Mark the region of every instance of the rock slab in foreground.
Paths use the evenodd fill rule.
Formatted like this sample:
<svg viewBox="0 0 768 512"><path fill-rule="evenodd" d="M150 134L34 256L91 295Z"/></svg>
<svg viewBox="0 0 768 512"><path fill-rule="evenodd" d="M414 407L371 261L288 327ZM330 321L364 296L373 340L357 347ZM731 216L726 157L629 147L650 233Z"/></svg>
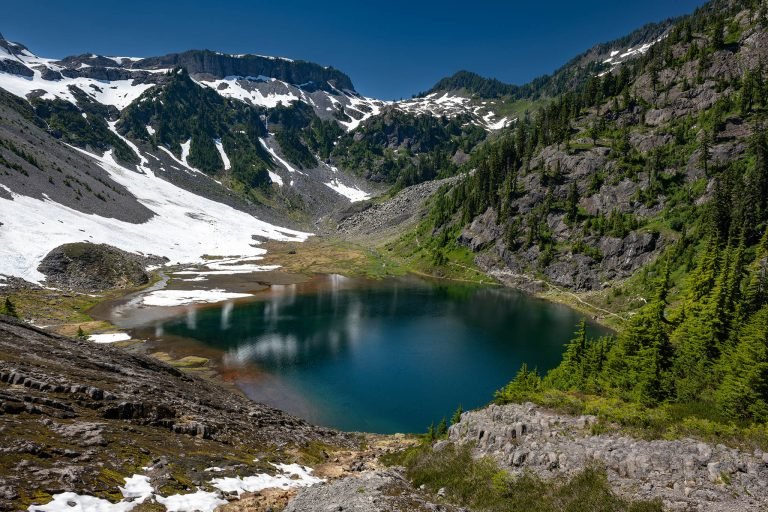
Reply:
<svg viewBox="0 0 768 512"><path fill-rule="evenodd" d="M464 512L465 509L443 504L436 504L419 494L401 474L395 470L381 470L361 473L360 476L343 478L324 485L317 485L300 490L298 494L288 505L284 512L391 512L398 511L421 512L433 511L452 512Z"/></svg>
<svg viewBox="0 0 768 512"><path fill-rule="evenodd" d="M618 435L592 435L589 426L597 420L594 416L577 417L557 414L530 404L512 404L502 406L492 405L484 409L464 413L460 422L449 429L449 440L458 443L476 443L475 454L491 456L513 473L529 470L542 477L575 473L596 462L605 466L611 486L622 496L635 500L661 499L669 510L726 512L768 509L768 455L758 451L748 453L720 445L715 446L689 439L670 441L658 440L646 441Z"/></svg>

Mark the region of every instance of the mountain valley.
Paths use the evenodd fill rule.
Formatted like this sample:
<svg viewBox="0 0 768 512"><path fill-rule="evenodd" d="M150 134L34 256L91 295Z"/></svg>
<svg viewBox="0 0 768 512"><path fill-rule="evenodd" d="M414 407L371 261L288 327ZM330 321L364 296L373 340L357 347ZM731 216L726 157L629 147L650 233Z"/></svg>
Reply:
<svg viewBox="0 0 768 512"><path fill-rule="evenodd" d="M0 37L0 510L504 511L509 510L761 510L768 506L768 138L768 4L763 0L711 0L691 14L642 27L621 39L596 45L546 76L518 86L462 70L409 99L383 100L360 95L350 77L334 67L281 57L196 50L144 58L88 54L52 59ZM306 298L307 326L323 312L322 275L333 294L344 293L346 277L374 280L423 279L470 325L509 301L521 308L541 298L570 307L585 318L553 367L509 367L508 383L486 398L494 404L435 420L426 434L349 433L322 427L246 397L239 376L278 387L286 383L252 362L270 356L282 370L326 343L331 359L352 349L370 317L385 323L419 315L398 310L397 293L379 304L353 301L338 333L263 337L255 326L288 321L297 295ZM209 338L225 338L234 318L252 344L222 351L171 330L215 329ZM476 312L466 304L472 289L514 288L528 295L496 295L499 306ZM528 306L520 325L571 318ZM259 315L244 320L241 305L259 303ZM340 314L339 295L332 295L329 315ZM449 365L449 349L430 356ZM163 335L180 349L160 350ZM375 297L375 286L359 295Z"/></svg>

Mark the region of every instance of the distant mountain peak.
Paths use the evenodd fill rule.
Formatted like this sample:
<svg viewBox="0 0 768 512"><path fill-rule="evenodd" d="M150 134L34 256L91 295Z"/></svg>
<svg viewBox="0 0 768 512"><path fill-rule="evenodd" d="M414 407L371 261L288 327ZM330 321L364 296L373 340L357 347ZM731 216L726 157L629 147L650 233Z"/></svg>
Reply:
<svg viewBox="0 0 768 512"><path fill-rule="evenodd" d="M461 70L448 77L444 78L439 81L428 91L419 96L426 96L433 93L443 92L464 91L471 95L483 98L496 98L515 94L520 89L517 86L504 83L494 78L486 78L474 72L465 70Z"/></svg>

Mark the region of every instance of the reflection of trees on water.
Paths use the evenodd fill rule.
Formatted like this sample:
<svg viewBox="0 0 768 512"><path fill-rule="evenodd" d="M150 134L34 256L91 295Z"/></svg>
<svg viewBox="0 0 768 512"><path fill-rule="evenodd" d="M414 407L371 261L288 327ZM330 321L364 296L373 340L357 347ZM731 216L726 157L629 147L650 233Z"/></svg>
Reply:
<svg viewBox="0 0 768 512"><path fill-rule="evenodd" d="M166 322L162 329L165 333L187 337L218 346L225 351L224 362L228 364L244 363L250 360L256 360L269 366L281 366L287 364L297 364L322 357L331 357L347 349L362 337L362 317L376 315L375 308L366 307L366 297L360 295L359 290L348 290L339 278L329 279L328 286L312 294L299 294L296 285L280 286L265 300L237 305L225 303L219 307L200 309L191 308L184 319L179 318Z"/></svg>
<svg viewBox="0 0 768 512"><path fill-rule="evenodd" d="M238 304L226 303L219 307L199 309L190 308L185 318L178 318L164 323L165 332L198 340L225 350L224 362L230 366L253 361L267 367L301 366L327 358L337 358L346 352L352 351L368 332L385 328L392 322L403 322L418 318L447 318L477 329L495 339L507 340L522 352L541 349L542 334L551 331L552 326L574 321L572 311L536 301L510 290L394 280L372 283L349 280L340 276L329 276L323 286L314 285L310 291L299 285L274 286L264 300ZM567 342L567 338L560 340L545 340L556 347Z"/></svg>

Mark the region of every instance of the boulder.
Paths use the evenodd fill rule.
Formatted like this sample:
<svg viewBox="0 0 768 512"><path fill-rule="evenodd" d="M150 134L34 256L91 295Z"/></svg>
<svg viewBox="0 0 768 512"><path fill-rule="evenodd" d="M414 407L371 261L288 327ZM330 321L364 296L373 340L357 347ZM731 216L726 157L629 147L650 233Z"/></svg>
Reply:
<svg viewBox="0 0 768 512"><path fill-rule="evenodd" d="M150 257L130 253L105 244L72 243L60 246L51 251L39 265L38 270L46 275L48 285L59 288L86 291L100 291L117 288L124 289L143 285L149 282L150 276L145 270L146 265L167 262L166 258Z"/></svg>

